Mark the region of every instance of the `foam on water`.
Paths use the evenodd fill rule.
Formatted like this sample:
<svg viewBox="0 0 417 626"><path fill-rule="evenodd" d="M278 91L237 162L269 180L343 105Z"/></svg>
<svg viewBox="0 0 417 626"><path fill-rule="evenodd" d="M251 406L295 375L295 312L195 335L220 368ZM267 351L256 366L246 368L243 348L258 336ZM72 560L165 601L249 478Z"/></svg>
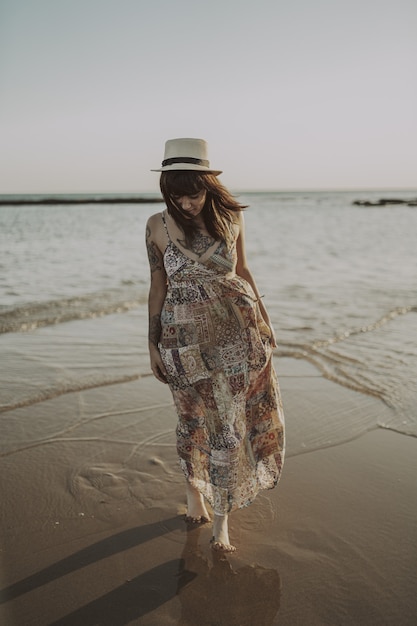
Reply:
<svg viewBox="0 0 417 626"><path fill-rule="evenodd" d="M18 306L4 307L0 312L0 333L28 331L45 326L53 325L65 322L98 317L115 313L122 313L146 304L146 297L143 293L140 297L136 289L121 287L83 295L44 302L31 302Z"/></svg>

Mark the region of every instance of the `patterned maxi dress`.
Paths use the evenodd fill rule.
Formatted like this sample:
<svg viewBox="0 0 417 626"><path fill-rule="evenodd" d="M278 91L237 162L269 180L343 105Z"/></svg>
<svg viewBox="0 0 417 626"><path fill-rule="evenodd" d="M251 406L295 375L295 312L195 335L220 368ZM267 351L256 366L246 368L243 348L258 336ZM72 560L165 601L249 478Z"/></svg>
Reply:
<svg viewBox="0 0 417 626"><path fill-rule="evenodd" d="M236 243L228 247L223 241L205 262L194 261L180 250L170 238L163 213L162 215L169 242L164 255L164 263L168 280L167 294L161 313L162 332L159 346L179 419L176 431L178 452L182 469L188 480L205 496L216 514L223 514L248 505L253 501L260 489L270 489L276 485L281 473L284 455L284 419L278 383L272 362L272 351L269 341L269 329L262 318L254 292L248 282L234 274L237 259Z"/></svg>

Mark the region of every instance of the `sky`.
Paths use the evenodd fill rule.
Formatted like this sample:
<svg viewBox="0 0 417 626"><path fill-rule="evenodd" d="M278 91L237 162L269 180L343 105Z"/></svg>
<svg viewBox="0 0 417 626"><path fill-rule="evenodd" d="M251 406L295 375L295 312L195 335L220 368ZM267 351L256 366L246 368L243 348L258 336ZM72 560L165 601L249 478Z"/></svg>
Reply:
<svg viewBox="0 0 417 626"><path fill-rule="evenodd" d="M211 166L224 171L220 180L232 190L375 189L417 188L417 1L407 0L0 0L0 193L125 193L158 191L158 174L149 171L162 163L165 140L177 137L198 137L208 140Z"/></svg>

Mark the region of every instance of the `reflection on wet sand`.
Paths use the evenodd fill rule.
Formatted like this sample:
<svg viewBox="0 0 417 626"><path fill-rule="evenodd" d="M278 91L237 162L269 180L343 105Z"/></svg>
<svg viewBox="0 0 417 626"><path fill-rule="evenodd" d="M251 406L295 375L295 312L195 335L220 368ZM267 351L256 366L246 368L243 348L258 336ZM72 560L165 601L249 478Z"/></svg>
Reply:
<svg viewBox="0 0 417 626"><path fill-rule="evenodd" d="M253 564L240 567L236 569L232 566L235 557L212 551L212 560L203 555L199 547L200 527L187 531L187 538L180 563L179 579L177 593L181 603L181 617L177 626L206 626L215 624L221 626L253 626L253 624L272 625L280 607L281 583L278 571Z"/></svg>

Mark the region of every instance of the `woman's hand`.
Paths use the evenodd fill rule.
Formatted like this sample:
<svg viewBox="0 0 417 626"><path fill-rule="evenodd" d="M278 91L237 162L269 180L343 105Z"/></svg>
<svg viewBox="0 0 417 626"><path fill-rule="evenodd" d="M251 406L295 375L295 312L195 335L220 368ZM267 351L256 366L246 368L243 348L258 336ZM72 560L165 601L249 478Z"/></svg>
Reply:
<svg viewBox="0 0 417 626"><path fill-rule="evenodd" d="M274 329L271 322L267 311L265 307L261 298L259 298L258 301L259 306L260 310L263 320L268 328L270 336L269 337L270 344L272 348L276 348L277 346L276 338Z"/></svg>
<svg viewBox="0 0 417 626"><path fill-rule="evenodd" d="M159 351L157 347L151 343L150 343L149 347L151 368L154 375L161 383L167 384L167 373L164 365Z"/></svg>
<svg viewBox="0 0 417 626"><path fill-rule="evenodd" d="M266 325L268 325L271 335L270 336L270 343L272 348L276 348L277 346L276 338L274 329L273 328L271 323L270 322Z"/></svg>

